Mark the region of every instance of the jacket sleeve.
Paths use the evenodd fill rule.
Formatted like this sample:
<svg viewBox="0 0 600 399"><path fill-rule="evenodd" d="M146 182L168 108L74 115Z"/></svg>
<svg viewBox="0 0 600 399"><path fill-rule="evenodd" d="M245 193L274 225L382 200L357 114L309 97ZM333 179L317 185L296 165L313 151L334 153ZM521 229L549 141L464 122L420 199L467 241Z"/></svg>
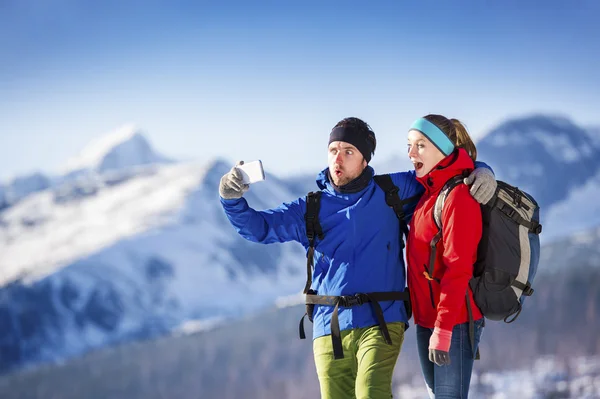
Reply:
<svg viewBox="0 0 600 399"><path fill-rule="evenodd" d="M440 299L438 305L435 327L451 331L456 323L456 318L465 304L468 285L473 273L473 268L477 258L477 249L482 233L481 207L469 193L469 188L461 184L451 191L444 205L442 216L443 251L442 258L446 268L440 282Z"/></svg>
<svg viewBox="0 0 600 399"><path fill-rule="evenodd" d="M483 167L484 168L489 169L495 176L495 174L493 170L490 166L485 163L481 161L475 161L474 163L474 167L477 168Z"/></svg>
<svg viewBox="0 0 600 399"><path fill-rule="evenodd" d="M407 224L409 223L411 219L417 204L421 196L424 192L423 186L418 182L414 171L408 171L391 174L392 180L399 189L399 195L401 200L406 200L414 197L414 200L406 204L403 208L405 217L404 219Z"/></svg>
<svg viewBox="0 0 600 399"><path fill-rule="evenodd" d="M220 201L227 217L232 225L240 235L250 241L265 244L279 242L298 241L307 247L306 229L304 219L304 215L306 207L304 198L289 203L285 203L276 208L261 211L257 211L249 207L245 198L235 199L225 199L221 198Z"/></svg>

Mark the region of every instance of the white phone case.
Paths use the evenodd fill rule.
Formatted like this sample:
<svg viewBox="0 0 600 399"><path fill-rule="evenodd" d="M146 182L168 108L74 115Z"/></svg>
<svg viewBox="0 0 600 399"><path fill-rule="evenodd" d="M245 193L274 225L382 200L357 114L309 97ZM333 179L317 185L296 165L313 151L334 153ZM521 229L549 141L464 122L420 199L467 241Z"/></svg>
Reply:
<svg viewBox="0 0 600 399"><path fill-rule="evenodd" d="M244 184L251 184L256 182L265 180L265 175L261 160L256 160L258 161L245 162L241 165L235 166L240 170L242 174L242 180Z"/></svg>

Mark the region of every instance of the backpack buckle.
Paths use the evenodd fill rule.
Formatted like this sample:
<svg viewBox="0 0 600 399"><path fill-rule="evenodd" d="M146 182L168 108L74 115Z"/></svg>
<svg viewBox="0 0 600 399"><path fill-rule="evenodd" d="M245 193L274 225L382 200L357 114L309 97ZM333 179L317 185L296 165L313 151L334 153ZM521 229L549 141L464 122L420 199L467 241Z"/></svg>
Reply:
<svg viewBox="0 0 600 399"><path fill-rule="evenodd" d="M395 186L394 188L386 192L386 202L387 203L389 202L396 199L399 192L399 188ZM387 199L391 200L390 201L389 201Z"/></svg>
<svg viewBox="0 0 600 399"><path fill-rule="evenodd" d="M338 304L344 307L348 307L359 306L365 303L362 294L357 294L353 295L345 296L340 296L339 299Z"/></svg>
<svg viewBox="0 0 600 399"><path fill-rule="evenodd" d="M523 295L528 296L532 296L533 292L534 294L534 290L528 283L523 291Z"/></svg>
<svg viewBox="0 0 600 399"><path fill-rule="evenodd" d="M516 210L510 206L504 205L501 209L503 213L507 216L512 219L516 212Z"/></svg>
<svg viewBox="0 0 600 399"><path fill-rule="evenodd" d="M515 191L515 195L513 198L513 204L516 206L520 207L522 202L522 195L517 191L516 193Z"/></svg>

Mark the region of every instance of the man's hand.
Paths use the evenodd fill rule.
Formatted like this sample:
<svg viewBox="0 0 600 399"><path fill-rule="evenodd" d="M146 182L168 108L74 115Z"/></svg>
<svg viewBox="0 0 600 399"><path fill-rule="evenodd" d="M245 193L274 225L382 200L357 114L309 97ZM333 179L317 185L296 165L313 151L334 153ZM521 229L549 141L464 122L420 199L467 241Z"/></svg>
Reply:
<svg viewBox="0 0 600 399"><path fill-rule="evenodd" d="M222 177L220 182L219 189L219 193L222 198L227 199L238 199L242 197L245 192L249 190L249 185L242 182L242 175L240 170L235 167L241 165L242 165L244 161L240 161L237 165L232 168L229 172Z"/></svg>
<svg viewBox="0 0 600 399"><path fill-rule="evenodd" d="M433 349L429 349L429 360L439 366L450 365L450 359L449 352Z"/></svg>
<svg viewBox="0 0 600 399"><path fill-rule="evenodd" d="M464 179L464 183L468 185L472 185L470 189L470 193L478 203L485 204L491 200L496 191L497 183L493 172L484 167L479 167L472 172L469 176Z"/></svg>

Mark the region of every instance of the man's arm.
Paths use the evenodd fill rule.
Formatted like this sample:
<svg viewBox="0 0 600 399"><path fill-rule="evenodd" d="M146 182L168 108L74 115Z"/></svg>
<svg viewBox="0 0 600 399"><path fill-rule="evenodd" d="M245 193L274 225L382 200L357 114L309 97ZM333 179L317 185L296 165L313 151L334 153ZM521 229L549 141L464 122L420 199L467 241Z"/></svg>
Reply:
<svg viewBox="0 0 600 399"><path fill-rule="evenodd" d="M230 171L222 177L219 188L220 200L227 217L238 233L245 238L251 241L265 244L277 242L298 241L306 245L306 229L304 223L304 217L305 203L301 199L282 205L277 208L263 211L257 211L249 207L248 203L242 196L249 189L249 185L243 184L241 172L234 166Z"/></svg>
<svg viewBox="0 0 600 399"><path fill-rule="evenodd" d="M249 207L248 203L244 198L234 199L227 199L221 198L221 203L228 219L233 226L240 235L250 241L266 244L278 242L297 241L307 246L306 231L304 220L304 212L305 206L304 202L299 199L293 202L283 204L277 208L261 211L257 211Z"/></svg>
<svg viewBox="0 0 600 399"><path fill-rule="evenodd" d="M475 163L475 169L469 176L464 179L464 183L471 186L470 193L476 201L481 204L485 204L491 200L496 190L497 184L494 173L491 167L483 162L477 161Z"/></svg>
<svg viewBox="0 0 600 399"><path fill-rule="evenodd" d="M412 198L412 200L406 203L403 208L404 212L404 219L407 224L409 223L411 219L417 204L424 191L423 186L416 180L416 176L414 170L403 172L393 173L390 175L394 184L399 188L398 194L401 200L405 201Z"/></svg>

